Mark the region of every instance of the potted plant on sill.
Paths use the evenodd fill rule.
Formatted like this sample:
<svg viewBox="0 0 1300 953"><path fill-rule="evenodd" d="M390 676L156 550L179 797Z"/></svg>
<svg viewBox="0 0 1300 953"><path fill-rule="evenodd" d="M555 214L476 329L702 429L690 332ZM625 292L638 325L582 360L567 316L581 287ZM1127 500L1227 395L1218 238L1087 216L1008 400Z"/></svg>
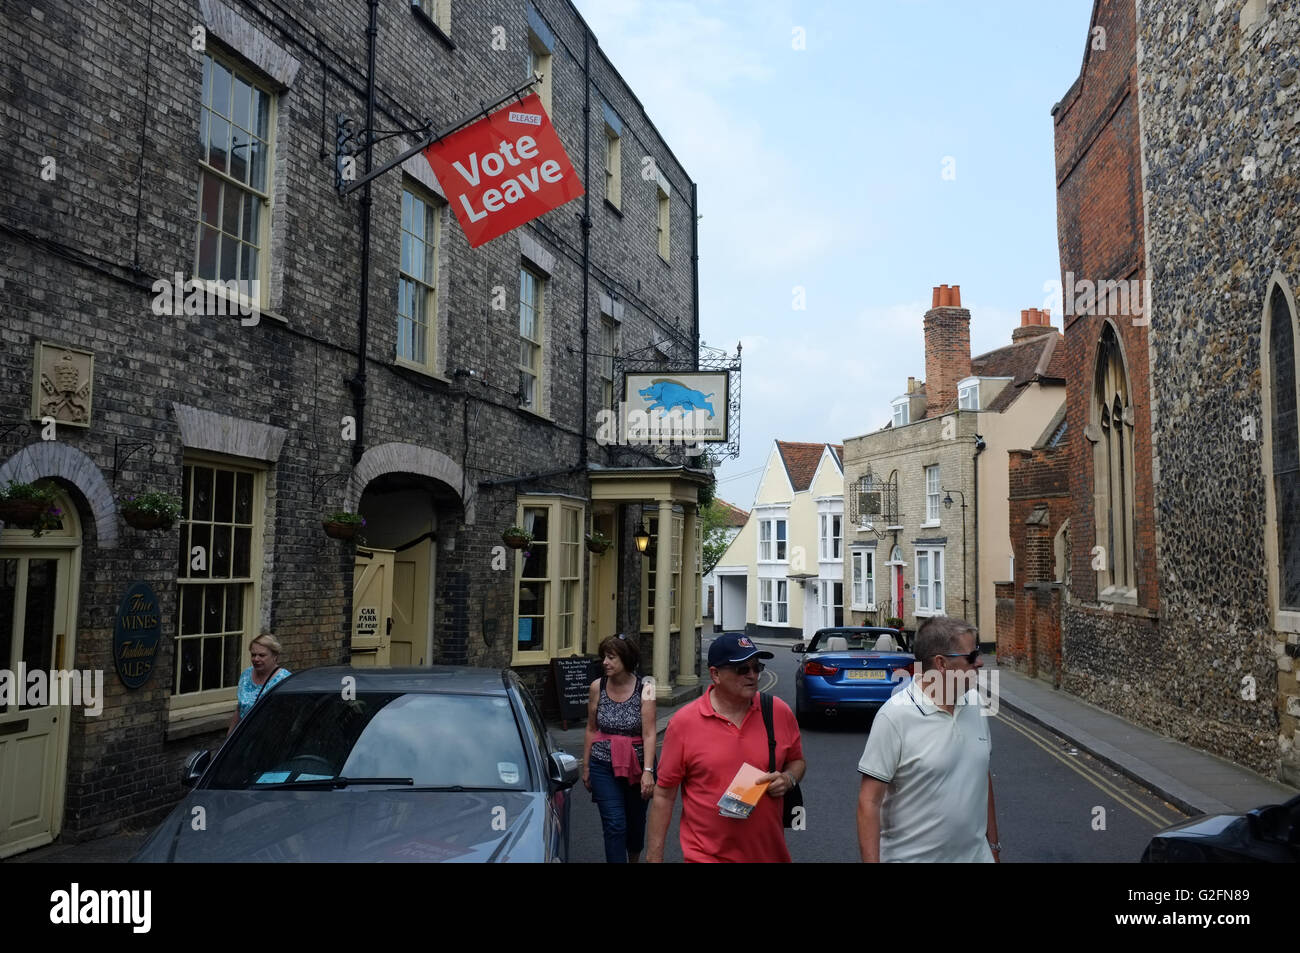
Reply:
<svg viewBox="0 0 1300 953"><path fill-rule="evenodd" d="M54 506L55 494L54 487L10 480L6 486L0 489L0 520L8 527L33 530L33 535L39 537L47 530L60 527L62 512Z"/></svg>
<svg viewBox="0 0 1300 953"><path fill-rule="evenodd" d="M148 491L126 497L121 504L121 512L126 523L131 527L142 530L170 529L181 512L182 500L173 494L156 491Z"/></svg>
<svg viewBox="0 0 1300 953"><path fill-rule="evenodd" d="M898 617L888 617L885 621L885 625L900 631L902 630L903 623L903 619Z"/></svg>
<svg viewBox="0 0 1300 953"><path fill-rule="evenodd" d="M516 525L512 525L503 532L502 537L503 542L510 548L519 550L528 548L534 539L533 535L525 529Z"/></svg>
<svg viewBox="0 0 1300 953"><path fill-rule="evenodd" d="M612 540L598 531L594 531L586 536L586 548L593 554L600 555L606 552L612 544Z"/></svg>
<svg viewBox="0 0 1300 953"><path fill-rule="evenodd" d="M366 521L360 514L347 511L335 511L326 515L322 522L323 529L327 535L333 538L346 540L354 537L359 529L366 525Z"/></svg>

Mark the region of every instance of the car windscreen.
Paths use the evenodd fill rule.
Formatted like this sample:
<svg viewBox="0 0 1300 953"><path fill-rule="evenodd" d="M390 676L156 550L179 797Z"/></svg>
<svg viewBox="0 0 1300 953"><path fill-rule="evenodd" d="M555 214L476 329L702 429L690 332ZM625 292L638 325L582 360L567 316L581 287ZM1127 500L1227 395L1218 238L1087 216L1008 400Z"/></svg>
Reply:
<svg viewBox="0 0 1300 953"><path fill-rule="evenodd" d="M249 720L219 753L208 787L223 789L263 788L331 779L411 779L411 785L394 784L389 787L531 790L530 769L514 711L505 696L409 693L357 693L355 699L335 690L328 693L280 692L265 697L248 716Z"/></svg>
<svg viewBox="0 0 1300 953"><path fill-rule="evenodd" d="M847 645L840 650L857 651L877 651L876 647L882 636L886 634L882 632L860 632L831 630L815 634L807 650L809 652L824 652L831 651L830 640L834 638L842 638ZM901 639L895 633L890 633L895 648L890 651L906 652Z"/></svg>

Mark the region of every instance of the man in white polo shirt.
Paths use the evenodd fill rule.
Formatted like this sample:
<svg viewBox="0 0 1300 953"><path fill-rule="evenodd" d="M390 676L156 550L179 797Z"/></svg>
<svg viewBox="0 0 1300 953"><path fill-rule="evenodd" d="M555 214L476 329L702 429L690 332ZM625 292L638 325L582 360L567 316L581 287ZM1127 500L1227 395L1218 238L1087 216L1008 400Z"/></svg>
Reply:
<svg viewBox="0 0 1300 953"><path fill-rule="evenodd" d="M982 713L974 679L982 666L976 641L977 628L962 620L941 616L928 619L917 632L913 651L923 671L878 710L858 768L862 775L857 814L860 849L863 862L995 862L1000 851L989 762L991 749L989 723Z"/></svg>

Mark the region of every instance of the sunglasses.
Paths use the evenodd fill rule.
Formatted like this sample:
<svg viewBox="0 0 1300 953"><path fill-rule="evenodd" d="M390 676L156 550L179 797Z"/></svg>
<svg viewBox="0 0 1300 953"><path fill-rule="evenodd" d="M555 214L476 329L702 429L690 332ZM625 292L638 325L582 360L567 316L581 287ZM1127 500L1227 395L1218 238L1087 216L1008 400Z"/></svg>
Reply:
<svg viewBox="0 0 1300 953"><path fill-rule="evenodd" d="M756 674L761 673L766 667L764 663L756 661L751 663L749 662L739 665L733 666L722 666L725 668L729 668L734 671L737 675L744 676L748 675L751 670Z"/></svg>
<svg viewBox="0 0 1300 953"><path fill-rule="evenodd" d="M978 647L969 653L947 653L942 655L942 657L957 658L965 658L969 664L974 664L982 654L981 650Z"/></svg>

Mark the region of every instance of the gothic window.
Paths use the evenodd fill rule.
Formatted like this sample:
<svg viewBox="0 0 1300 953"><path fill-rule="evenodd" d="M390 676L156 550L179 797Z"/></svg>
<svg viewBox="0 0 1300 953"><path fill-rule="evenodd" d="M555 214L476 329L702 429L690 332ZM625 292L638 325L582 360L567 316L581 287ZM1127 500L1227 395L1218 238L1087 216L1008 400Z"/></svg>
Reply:
<svg viewBox="0 0 1300 953"><path fill-rule="evenodd" d="M1274 284L1269 302L1270 324L1267 342L1269 399L1265 408L1270 431L1271 459L1265 462L1270 465L1273 522L1267 531L1276 533L1277 608L1300 611L1300 423L1297 418L1296 336L1294 318L1282 287Z"/></svg>
<svg viewBox="0 0 1300 953"><path fill-rule="evenodd" d="M1101 547L1102 567L1099 571L1098 588L1102 597L1121 598L1135 596L1136 580L1134 565L1134 452L1131 398L1119 340L1112 324L1105 323L1099 344L1091 411L1097 439L1094 445L1094 482L1096 545Z"/></svg>

